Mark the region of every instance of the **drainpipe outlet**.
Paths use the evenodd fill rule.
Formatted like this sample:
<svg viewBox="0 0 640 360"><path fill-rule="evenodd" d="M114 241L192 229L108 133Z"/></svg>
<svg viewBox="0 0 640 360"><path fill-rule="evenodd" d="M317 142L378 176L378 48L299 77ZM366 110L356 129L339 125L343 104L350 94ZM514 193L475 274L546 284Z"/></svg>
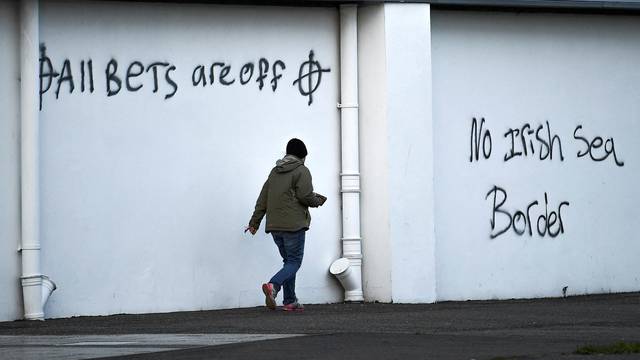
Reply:
<svg viewBox="0 0 640 360"><path fill-rule="evenodd" d="M57 288L56 284L48 277L44 275L42 277L42 306L44 307L53 291L55 291Z"/></svg>
<svg viewBox="0 0 640 360"><path fill-rule="evenodd" d="M329 270L331 274L335 276L339 281L345 290L346 293L350 293L359 290L359 283L360 283L357 272L353 270L353 268L349 259L344 257L336 260L332 263Z"/></svg>
<svg viewBox="0 0 640 360"><path fill-rule="evenodd" d="M25 319L30 320L44 320L44 307L51 294L58 286L46 276L42 275L33 275L21 277L25 309Z"/></svg>

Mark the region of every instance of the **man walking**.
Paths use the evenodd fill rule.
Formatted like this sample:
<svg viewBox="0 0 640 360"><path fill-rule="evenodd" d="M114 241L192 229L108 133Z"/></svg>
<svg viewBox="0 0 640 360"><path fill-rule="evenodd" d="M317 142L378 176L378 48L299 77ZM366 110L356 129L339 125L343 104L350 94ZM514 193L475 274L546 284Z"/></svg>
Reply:
<svg viewBox="0 0 640 360"><path fill-rule="evenodd" d="M327 198L313 192L312 179L310 172L304 164L307 153L306 145L300 140L293 137L287 144L285 157L277 161L262 188L248 226L245 230L255 234L266 212L266 232L272 234L275 243L283 260L283 267L266 283L261 286L265 296L265 303L268 308L274 310L276 306L276 296L282 288L284 292L283 311L301 311L305 308L298 302L295 291L296 274L301 265L304 252L305 232L309 229L311 217L308 208L322 206Z"/></svg>

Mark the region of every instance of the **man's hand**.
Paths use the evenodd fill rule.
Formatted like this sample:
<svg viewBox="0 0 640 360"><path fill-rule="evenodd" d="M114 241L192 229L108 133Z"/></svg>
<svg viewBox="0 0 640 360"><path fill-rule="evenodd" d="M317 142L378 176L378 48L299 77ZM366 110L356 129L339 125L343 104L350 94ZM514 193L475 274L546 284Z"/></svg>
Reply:
<svg viewBox="0 0 640 360"><path fill-rule="evenodd" d="M247 226L244 231L246 233L248 231L254 236L257 231L257 229L256 229L251 226Z"/></svg>

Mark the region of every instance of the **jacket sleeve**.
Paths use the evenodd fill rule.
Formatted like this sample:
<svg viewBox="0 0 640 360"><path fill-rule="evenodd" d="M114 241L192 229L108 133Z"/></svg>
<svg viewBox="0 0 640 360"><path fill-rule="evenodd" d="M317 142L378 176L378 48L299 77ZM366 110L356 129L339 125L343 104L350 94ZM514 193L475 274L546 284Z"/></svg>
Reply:
<svg viewBox="0 0 640 360"><path fill-rule="evenodd" d="M250 226L257 230L258 229L263 218L266 212L267 207L268 193L268 178L264 184L261 191L256 203L254 211L250 220L249 225Z"/></svg>
<svg viewBox="0 0 640 360"><path fill-rule="evenodd" d="M313 192L312 179L310 172L307 168L303 166L300 175L297 180L295 184L295 192L297 200L304 206L312 207L316 207L320 206L321 202L317 195Z"/></svg>

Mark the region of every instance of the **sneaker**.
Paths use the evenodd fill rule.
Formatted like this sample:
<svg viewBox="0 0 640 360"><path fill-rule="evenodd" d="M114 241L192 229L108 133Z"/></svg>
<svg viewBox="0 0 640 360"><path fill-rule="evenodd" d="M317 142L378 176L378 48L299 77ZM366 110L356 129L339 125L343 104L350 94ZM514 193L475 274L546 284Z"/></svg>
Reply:
<svg viewBox="0 0 640 360"><path fill-rule="evenodd" d="M296 301L292 303L284 305L283 308L284 311L294 311L299 312L304 311L304 306Z"/></svg>
<svg viewBox="0 0 640 360"><path fill-rule="evenodd" d="M269 309L274 310L275 310L276 306L275 295L276 297L276 292L272 283L264 283L262 286L262 290L265 295L265 304Z"/></svg>

